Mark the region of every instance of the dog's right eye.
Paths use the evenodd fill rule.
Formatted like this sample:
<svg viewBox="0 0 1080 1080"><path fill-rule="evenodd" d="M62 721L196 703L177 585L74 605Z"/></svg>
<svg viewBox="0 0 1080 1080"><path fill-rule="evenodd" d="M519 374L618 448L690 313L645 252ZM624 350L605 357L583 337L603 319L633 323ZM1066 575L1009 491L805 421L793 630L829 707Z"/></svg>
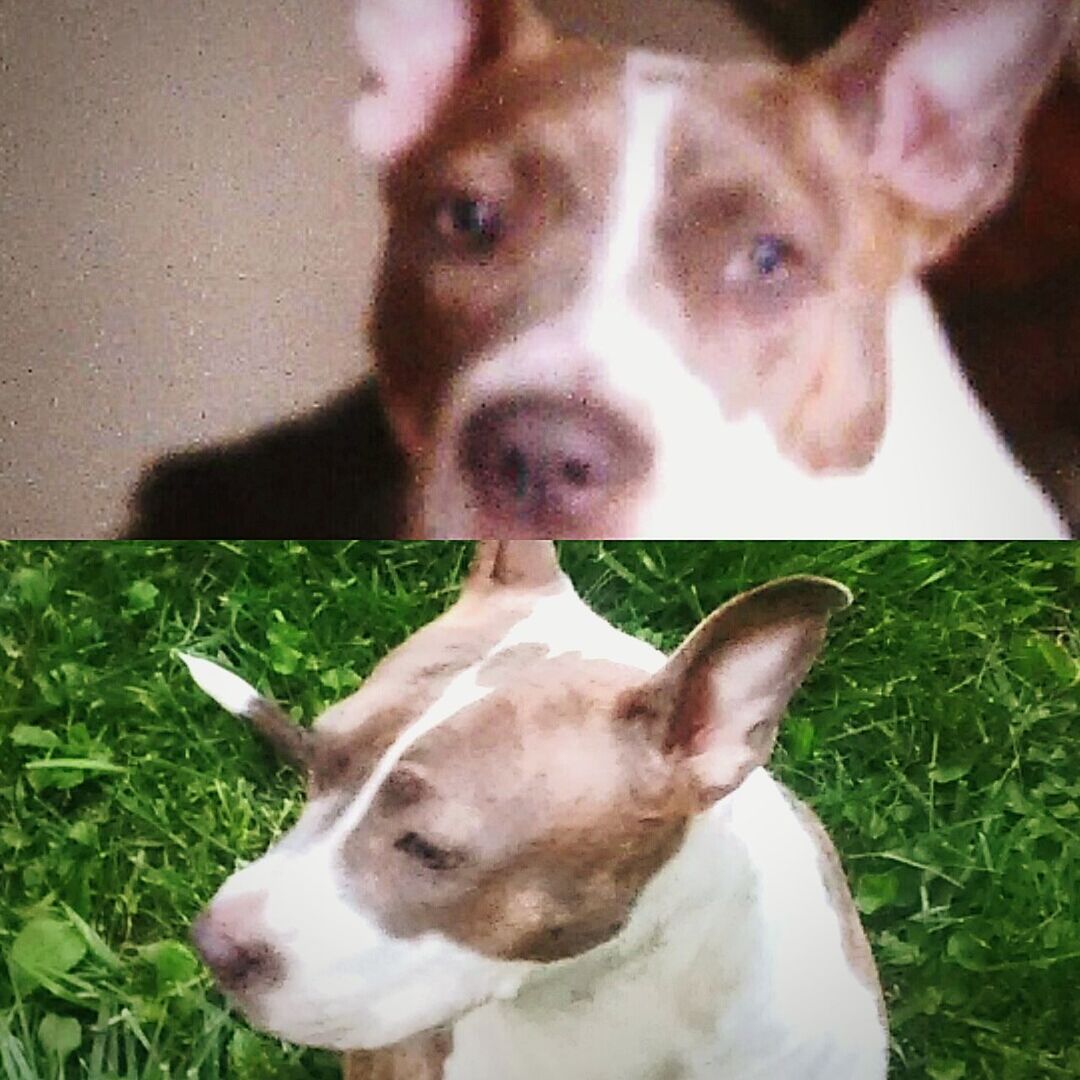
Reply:
<svg viewBox="0 0 1080 1080"><path fill-rule="evenodd" d="M477 252L489 251L501 238L503 230L502 216L499 208L492 200L463 196L455 196L443 200L438 206L435 217L436 227L443 237Z"/></svg>
<svg viewBox="0 0 1080 1080"><path fill-rule="evenodd" d="M410 831L404 834L395 841L394 847L415 859L427 868L434 870L449 870L461 865L463 859L460 853L447 850L435 845L418 834Z"/></svg>
<svg viewBox="0 0 1080 1080"><path fill-rule="evenodd" d="M723 271L724 281L730 285L770 284L776 286L785 283L796 269L799 262L799 253L791 242L777 235L765 234L755 237L751 243L729 260Z"/></svg>

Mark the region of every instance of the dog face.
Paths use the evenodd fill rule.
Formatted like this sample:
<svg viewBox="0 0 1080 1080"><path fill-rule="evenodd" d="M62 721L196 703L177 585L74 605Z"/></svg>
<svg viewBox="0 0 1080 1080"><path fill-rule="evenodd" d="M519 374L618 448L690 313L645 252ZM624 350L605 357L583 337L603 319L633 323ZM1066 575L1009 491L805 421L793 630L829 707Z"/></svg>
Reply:
<svg viewBox="0 0 1080 1080"><path fill-rule="evenodd" d="M357 693L327 711L298 745L309 780L309 802L297 825L264 856L229 879L195 925L194 939L219 981L256 1024L291 1040L338 1049L377 1048L445 1023L482 1002L514 993L536 967L573 957L616 940L633 920L635 900L679 846L691 818L730 791L769 756L781 713L820 646L829 612L848 603L844 589L823 579L793 578L742 595L709 617L670 660L613 628L585 607L558 569L551 545L484 544L458 604L387 657ZM220 703L266 727L273 708L237 679L206 661L187 660L196 678ZM296 732L279 717L284 742L296 744Z"/></svg>
<svg viewBox="0 0 1080 1080"><path fill-rule="evenodd" d="M1068 38L1069 5L1056 0L971 0L962 10L930 0L878 3L831 54L807 66L714 64L558 40L531 8L508 0L363 0L357 11L358 39L374 85L356 107L353 129L360 148L383 160L390 233L372 329L383 398L418 478L418 529L436 535L603 535L706 532L703 507L795 491L808 478L857 473L873 460L887 417L886 320L890 292L998 202L1007 188L1025 114ZM696 480L706 462L715 476L704 500Z"/></svg>

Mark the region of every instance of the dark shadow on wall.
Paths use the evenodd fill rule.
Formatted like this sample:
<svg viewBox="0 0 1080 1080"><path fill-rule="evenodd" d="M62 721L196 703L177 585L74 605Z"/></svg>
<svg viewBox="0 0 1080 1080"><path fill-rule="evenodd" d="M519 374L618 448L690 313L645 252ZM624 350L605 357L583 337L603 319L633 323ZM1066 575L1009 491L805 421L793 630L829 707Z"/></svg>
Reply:
<svg viewBox="0 0 1080 1080"><path fill-rule="evenodd" d="M783 0L732 0L732 4L745 19L760 30L768 41L785 57L792 60L799 60L831 44L867 4L868 0Z"/></svg>
<svg viewBox="0 0 1080 1080"><path fill-rule="evenodd" d="M149 466L133 495L125 537L140 539L242 538L359 539L391 538L402 534L405 465L391 435L370 381L338 397L308 416L260 431L250 437L206 449L168 456Z"/></svg>

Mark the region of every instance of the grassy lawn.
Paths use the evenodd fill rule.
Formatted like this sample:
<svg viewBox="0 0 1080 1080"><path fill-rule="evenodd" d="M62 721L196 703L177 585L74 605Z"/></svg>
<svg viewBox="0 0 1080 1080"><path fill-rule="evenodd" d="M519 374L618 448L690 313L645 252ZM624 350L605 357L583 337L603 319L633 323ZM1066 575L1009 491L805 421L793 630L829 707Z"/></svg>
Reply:
<svg viewBox="0 0 1080 1080"><path fill-rule="evenodd" d="M468 559L468 546L455 544L8 544L0 545L0 1002L0 1074L10 1078L220 1076L245 1080L335 1076L333 1058L256 1036L227 1012L185 943L189 921L239 861L251 859L297 816L300 785L251 735L194 688L173 651L184 648L219 659L308 720L355 687L385 651L448 605ZM649 544L563 544L563 562L590 603L613 622L668 649L702 616L738 589L784 574L808 570L839 578L855 591L855 606L836 620L822 660L795 701L774 764L777 772L818 811L837 841L872 939L889 1001L894 1047L892 1076L954 1080L1080 1076L1080 630L1080 545L810 544Z"/></svg>

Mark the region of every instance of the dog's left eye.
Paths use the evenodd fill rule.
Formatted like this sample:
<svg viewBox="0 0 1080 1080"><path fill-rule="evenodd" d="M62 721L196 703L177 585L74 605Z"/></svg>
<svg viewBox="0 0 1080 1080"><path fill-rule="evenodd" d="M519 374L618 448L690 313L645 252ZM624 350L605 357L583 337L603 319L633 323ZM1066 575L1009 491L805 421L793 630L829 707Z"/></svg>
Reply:
<svg viewBox="0 0 1080 1080"><path fill-rule="evenodd" d="M724 277L729 283L744 284L755 282L778 282L784 280L796 261L796 253L793 244L781 237L769 234L756 236L750 245L731 260L725 268Z"/></svg>
<svg viewBox="0 0 1080 1080"><path fill-rule="evenodd" d="M790 245L781 238L769 235L756 238L750 253L750 257L753 268L759 277L765 278L770 277L783 270L790 254Z"/></svg>
<svg viewBox="0 0 1080 1080"><path fill-rule="evenodd" d="M502 215L498 206L490 199L456 196L441 201L436 213L436 227L444 237L466 245L475 251L486 251L493 247L501 238L503 231Z"/></svg>
<svg viewBox="0 0 1080 1080"><path fill-rule="evenodd" d="M404 834L395 841L394 847L415 859L430 870L448 870L460 865L463 860L460 853L444 849L432 843L416 833L411 831Z"/></svg>

